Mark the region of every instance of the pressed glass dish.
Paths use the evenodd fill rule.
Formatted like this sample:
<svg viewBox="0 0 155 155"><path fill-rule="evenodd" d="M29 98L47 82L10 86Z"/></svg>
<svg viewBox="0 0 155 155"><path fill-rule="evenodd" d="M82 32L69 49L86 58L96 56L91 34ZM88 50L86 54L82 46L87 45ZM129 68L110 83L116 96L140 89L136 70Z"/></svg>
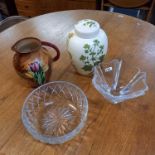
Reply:
<svg viewBox="0 0 155 155"><path fill-rule="evenodd" d="M54 81L56 82L51 82L41 86L36 89L29 94L24 103L22 111L22 120L24 125L30 134L36 139L41 141L42 142L52 144L58 144L63 143L71 139L80 132L80 131L83 127L87 118L88 106L88 102L86 97L82 90L75 85L68 82L62 81Z"/></svg>
<svg viewBox="0 0 155 155"><path fill-rule="evenodd" d="M93 79L92 81L95 88L107 99L113 103L116 104L129 99L135 98L139 96L144 95L147 90L148 90L148 86L146 80L146 73L141 71L139 68L133 67L132 67L125 62L121 60L117 59L115 59L107 63L102 63L94 67L94 74Z"/></svg>

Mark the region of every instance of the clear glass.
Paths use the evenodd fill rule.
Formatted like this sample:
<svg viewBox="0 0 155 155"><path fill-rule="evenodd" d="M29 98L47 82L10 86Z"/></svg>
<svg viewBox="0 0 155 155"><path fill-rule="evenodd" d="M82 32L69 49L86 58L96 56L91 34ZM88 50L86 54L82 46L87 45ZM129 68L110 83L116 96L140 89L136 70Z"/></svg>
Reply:
<svg viewBox="0 0 155 155"><path fill-rule="evenodd" d="M68 82L62 81L54 81L56 82L51 82L41 86L30 93L30 95L26 98L22 111L22 120L24 124L24 125L30 134L36 139L41 141L42 142L52 144L58 144L63 143L71 139L80 132L80 131L83 127L87 118L88 108L88 102L86 97L82 90L76 86Z"/></svg>
<svg viewBox="0 0 155 155"><path fill-rule="evenodd" d="M93 79L92 81L95 88L107 99L113 103L116 104L126 100L134 98L146 94L144 93L148 90L148 86L146 82L146 73L141 71L137 68L134 68L130 66L123 61L121 60L115 59L107 63L102 63L97 66L94 67L94 74Z"/></svg>

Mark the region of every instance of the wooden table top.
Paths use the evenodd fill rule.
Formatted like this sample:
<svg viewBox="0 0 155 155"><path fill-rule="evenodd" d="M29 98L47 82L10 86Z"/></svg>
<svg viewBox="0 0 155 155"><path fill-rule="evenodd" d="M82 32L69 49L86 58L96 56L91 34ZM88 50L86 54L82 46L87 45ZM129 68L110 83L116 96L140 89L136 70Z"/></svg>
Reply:
<svg viewBox="0 0 155 155"><path fill-rule="evenodd" d="M10 28L0 33L0 116L0 155L53 155L135 155L155 155L155 70L155 27L148 23L135 18L119 14L100 11L94 11L78 10L76 11L67 11L47 14L33 18ZM51 80L62 80L69 81L79 86L84 91L88 98L89 104L88 120L83 130L75 138L70 141L60 145L47 145L36 140L27 132L22 123L21 118L21 111L25 98L33 89L26 87L23 81L16 73L12 65L13 53L10 48L17 40L30 36L39 38L42 40L50 41L58 46L61 52L61 57L59 61L54 63L53 68L53 75L51 76ZM149 87L149 91L144 96L115 105L112 104L99 94L92 85L91 77L87 77L77 74L71 63L71 61L66 49L66 37L68 32L72 29L74 24L78 21L86 18L94 19L99 22L108 35L109 43L108 53L106 59L109 60L116 58L122 58L128 63L138 67L147 72L147 79Z"/></svg>

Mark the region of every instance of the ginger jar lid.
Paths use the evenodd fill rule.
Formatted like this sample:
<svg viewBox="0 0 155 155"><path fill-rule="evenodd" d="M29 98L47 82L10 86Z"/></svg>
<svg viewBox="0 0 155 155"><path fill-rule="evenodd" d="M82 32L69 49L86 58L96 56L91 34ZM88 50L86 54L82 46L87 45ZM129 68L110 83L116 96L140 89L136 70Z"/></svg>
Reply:
<svg viewBox="0 0 155 155"><path fill-rule="evenodd" d="M99 23L93 20L89 19L85 19L80 21L75 25L75 31L78 36L82 38L86 38L87 39L95 37L99 32L100 27Z"/></svg>

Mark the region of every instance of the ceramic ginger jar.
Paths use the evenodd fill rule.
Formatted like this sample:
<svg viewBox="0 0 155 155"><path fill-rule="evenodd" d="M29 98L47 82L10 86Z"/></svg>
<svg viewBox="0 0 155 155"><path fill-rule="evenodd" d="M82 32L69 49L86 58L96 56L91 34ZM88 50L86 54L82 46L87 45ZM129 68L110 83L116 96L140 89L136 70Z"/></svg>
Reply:
<svg viewBox="0 0 155 155"><path fill-rule="evenodd" d="M82 74L83 75L87 75L91 73L94 66L95 66L101 62L102 62L107 52L108 45L108 41L107 36L103 29L101 29L99 23L93 20L89 19L85 19L80 21L74 26L74 29L69 33L68 38L68 44L67 42L68 48L68 52L70 53L72 60L73 64L75 67L78 73Z"/></svg>

